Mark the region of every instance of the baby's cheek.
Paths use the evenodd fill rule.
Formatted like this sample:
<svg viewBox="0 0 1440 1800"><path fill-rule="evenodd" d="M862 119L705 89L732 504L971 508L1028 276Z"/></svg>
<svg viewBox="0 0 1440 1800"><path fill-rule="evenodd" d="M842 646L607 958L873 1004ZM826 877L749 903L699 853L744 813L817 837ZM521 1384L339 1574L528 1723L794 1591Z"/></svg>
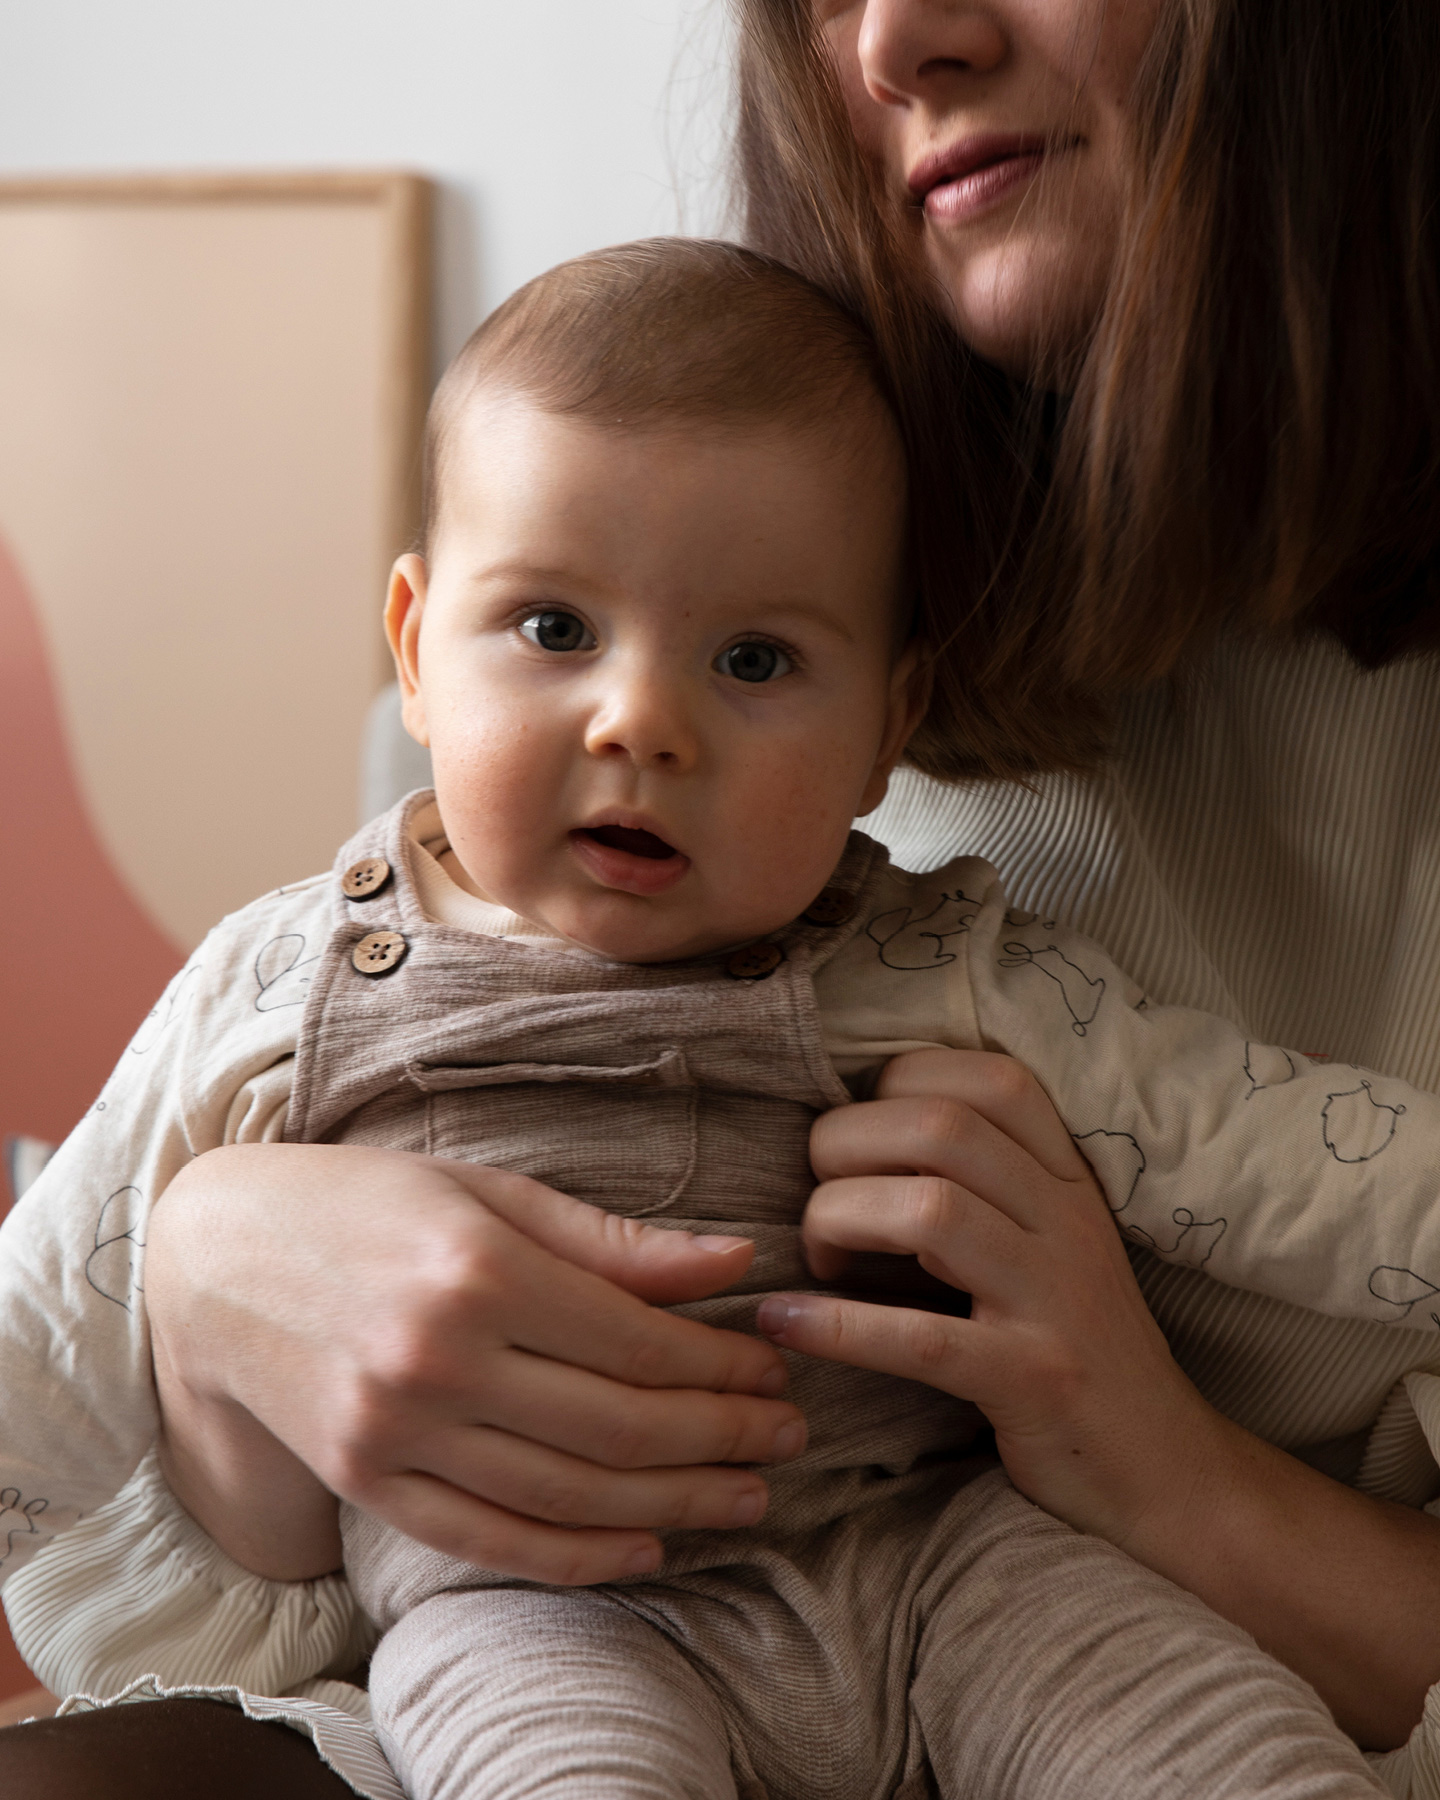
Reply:
<svg viewBox="0 0 1440 1800"><path fill-rule="evenodd" d="M825 884L843 850L852 823L848 791L803 768L777 777L763 790L751 795L740 816L741 825L733 851L732 877L745 881L775 909L789 901L788 917L801 911Z"/></svg>

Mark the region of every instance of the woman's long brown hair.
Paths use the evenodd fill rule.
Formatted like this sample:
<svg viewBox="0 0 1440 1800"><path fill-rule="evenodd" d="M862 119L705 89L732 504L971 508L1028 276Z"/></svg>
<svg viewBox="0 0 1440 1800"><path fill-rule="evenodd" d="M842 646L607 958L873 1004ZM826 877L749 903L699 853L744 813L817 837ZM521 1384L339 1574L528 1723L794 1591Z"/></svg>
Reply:
<svg viewBox="0 0 1440 1800"><path fill-rule="evenodd" d="M915 214L887 201L851 140L837 83L806 0L735 0L740 21L739 166L747 240L825 285L863 318L877 337L910 443L921 632L934 654L937 699L910 759L940 778L1091 765L1103 751L1113 697L1176 671L1191 650L1224 630L1324 630L1367 667L1440 647L1440 0L1167 0L1137 88L1135 188L1105 303L1062 401L1021 389L964 349L920 266Z"/></svg>

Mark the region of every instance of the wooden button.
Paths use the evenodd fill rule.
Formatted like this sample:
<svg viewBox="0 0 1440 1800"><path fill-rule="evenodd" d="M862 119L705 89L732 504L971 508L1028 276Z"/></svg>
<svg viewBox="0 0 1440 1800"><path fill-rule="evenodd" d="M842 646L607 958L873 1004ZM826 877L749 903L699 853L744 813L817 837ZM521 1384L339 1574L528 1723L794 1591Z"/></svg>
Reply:
<svg viewBox="0 0 1440 1800"><path fill-rule="evenodd" d="M408 952L408 944L400 933L393 931L375 931L362 938L352 950L351 959L353 967L363 975L376 976L389 972L403 960Z"/></svg>
<svg viewBox="0 0 1440 1800"><path fill-rule="evenodd" d="M819 894L802 915L805 921L814 925L828 927L843 923L851 917L856 907L856 897L846 889L835 887L828 887Z"/></svg>
<svg viewBox="0 0 1440 1800"><path fill-rule="evenodd" d="M374 857L361 860L347 869L342 878L342 891L348 899L358 901L367 900L385 888L390 881L392 872L389 863L382 858Z"/></svg>
<svg viewBox="0 0 1440 1800"><path fill-rule="evenodd" d="M725 962L726 972L733 978L743 980L757 980L767 978L785 960L783 950L774 942L757 942L740 948L730 953Z"/></svg>

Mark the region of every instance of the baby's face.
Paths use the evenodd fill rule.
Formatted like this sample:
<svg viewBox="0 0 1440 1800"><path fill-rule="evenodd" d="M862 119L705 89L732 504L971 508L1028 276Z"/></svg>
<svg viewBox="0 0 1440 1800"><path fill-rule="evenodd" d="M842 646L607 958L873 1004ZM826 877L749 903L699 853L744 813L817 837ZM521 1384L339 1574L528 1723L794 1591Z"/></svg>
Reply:
<svg viewBox="0 0 1440 1800"><path fill-rule="evenodd" d="M803 911L833 871L853 817L875 806L917 717L913 656L896 656L904 493L899 453L876 417L875 450L840 454L795 426L717 427L686 421L642 431L555 417L512 395L480 395L454 425L430 564L407 556L396 565L386 617L412 733L431 747L438 803L451 846L477 892L564 938L620 961L669 961L740 943L775 929Z"/></svg>

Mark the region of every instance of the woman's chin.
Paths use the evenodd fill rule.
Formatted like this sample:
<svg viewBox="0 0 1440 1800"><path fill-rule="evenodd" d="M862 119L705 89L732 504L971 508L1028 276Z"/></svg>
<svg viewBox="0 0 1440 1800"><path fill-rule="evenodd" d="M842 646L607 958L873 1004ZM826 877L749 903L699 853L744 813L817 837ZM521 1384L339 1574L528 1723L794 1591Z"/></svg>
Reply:
<svg viewBox="0 0 1440 1800"><path fill-rule="evenodd" d="M1070 366L1090 336L1103 299L1105 275L1092 249L1081 244L1055 244L1047 238L1037 241L1016 228L1010 239L975 251L947 241L940 231L929 236L930 268L948 300L950 314L960 335L980 356L1021 380L1048 381Z"/></svg>

